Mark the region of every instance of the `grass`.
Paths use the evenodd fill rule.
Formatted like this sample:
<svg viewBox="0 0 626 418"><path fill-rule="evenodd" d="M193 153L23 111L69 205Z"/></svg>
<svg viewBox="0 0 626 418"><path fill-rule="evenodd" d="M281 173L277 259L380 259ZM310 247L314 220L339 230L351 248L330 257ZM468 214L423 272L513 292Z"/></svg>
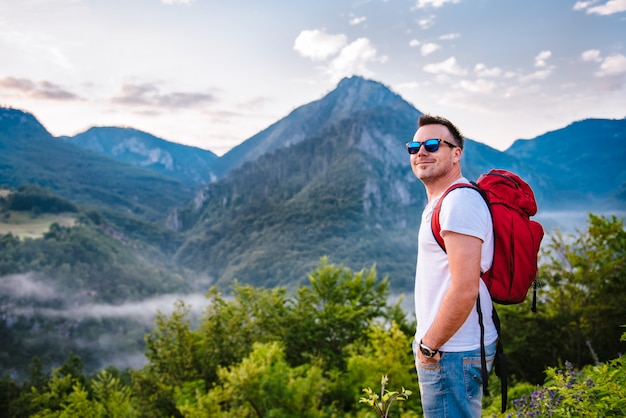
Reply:
<svg viewBox="0 0 626 418"><path fill-rule="evenodd" d="M41 238L49 229L50 225L55 223L65 227L70 227L76 225L76 218L75 214L45 214L34 216L31 212L13 211L10 211L0 214L0 235L6 234L10 233L21 238Z"/></svg>

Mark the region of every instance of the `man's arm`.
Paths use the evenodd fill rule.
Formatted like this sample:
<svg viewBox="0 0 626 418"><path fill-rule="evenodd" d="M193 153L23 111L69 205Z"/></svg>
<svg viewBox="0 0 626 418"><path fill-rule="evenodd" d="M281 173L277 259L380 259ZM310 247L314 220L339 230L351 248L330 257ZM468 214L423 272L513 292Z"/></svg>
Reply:
<svg viewBox="0 0 626 418"><path fill-rule="evenodd" d="M474 306L479 292L480 266L482 242L479 238L450 231L444 231L442 235L445 243L452 280L451 285L443 299L442 303L433 323L422 339L423 344L434 349L440 347L454 335L466 320ZM432 359L425 358L420 354L422 362L434 362L439 360L439 354Z"/></svg>

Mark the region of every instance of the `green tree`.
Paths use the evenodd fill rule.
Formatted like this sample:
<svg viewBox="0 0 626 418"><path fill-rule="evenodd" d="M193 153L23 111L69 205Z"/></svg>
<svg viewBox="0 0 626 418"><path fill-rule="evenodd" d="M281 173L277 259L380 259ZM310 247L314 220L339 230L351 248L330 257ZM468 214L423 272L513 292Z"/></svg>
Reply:
<svg viewBox="0 0 626 418"><path fill-rule="evenodd" d="M322 358L326 370L334 369L345 370L344 348L364 337L364 332L375 318L384 318L386 312L385 308L389 294L389 284L386 278L378 282L375 268L353 273L346 267L330 264L325 256L318 267L310 275L310 287L303 286L298 289L294 306L290 312L289 328L286 337L286 350L290 364L302 364L312 358Z"/></svg>
<svg viewBox="0 0 626 418"><path fill-rule="evenodd" d="M390 387L397 388L405 388L415 393L419 393L416 369L411 346L414 337L403 332L394 321L389 327L378 324L374 324L366 331L368 339L360 344L353 344L347 351L347 370L340 382L341 387L333 387L333 393L346 392L345 396L351 404L358 402L363 395L361 388L366 387L374 388L379 386L381 374L386 376ZM411 410L421 413L421 404L418 395L405 402L400 403L396 406L402 413Z"/></svg>
<svg viewBox="0 0 626 418"><path fill-rule="evenodd" d="M216 385L205 394L195 391L196 399L180 391L179 396L179 407L184 417L194 418L207 417L238 417L242 418L265 417L286 418L293 417L312 418L323 417L320 401L328 386L319 367L308 365L292 368L287 364L280 342L255 343L251 353L239 363L227 368L219 368L218 373L221 384Z"/></svg>
<svg viewBox="0 0 626 418"><path fill-rule="evenodd" d="M233 287L233 297L227 299L222 296L216 288L212 288L207 295L209 303L198 330L200 349L200 356L202 363L202 378L209 384L217 379L217 369L221 366L226 366L237 363L243 359L250 351L255 342L259 343L283 340L288 318L287 294L284 288L267 289L261 288L255 288L249 285L243 286L235 283Z"/></svg>
<svg viewBox="0 0 626 418"><path fill-rule="evenodd" d="M197 380L201 375L197 353L197 346L198 336L190 328L190 321L188 317L189 307L181 301L176 301L175 310L169 318L160 312L157 314L155 328L146 338L146 349L147 365L141 370L131 373L140 408L146 416L180 416L174 404L173 396L176 387L182 387L185 382Z"/></svg>
<svg viewBox="0 0 626 418"><path fill-rule="evenodd" d="M567 359L577 367L604 361L613 358L626 349L626 345L618 340L622 331L620 327L626 320L626 305L623 301L623 296L626 292L626 233L623 219L611 218L589 214L587 230L567 235L555 231L543 248L538 280L541 284L539 291L539 313L532 314L528 305L497 306L502 321L503 341L509 362L509 371L519 379L538 384L544 381L546 368L561 366Z"/></svg>

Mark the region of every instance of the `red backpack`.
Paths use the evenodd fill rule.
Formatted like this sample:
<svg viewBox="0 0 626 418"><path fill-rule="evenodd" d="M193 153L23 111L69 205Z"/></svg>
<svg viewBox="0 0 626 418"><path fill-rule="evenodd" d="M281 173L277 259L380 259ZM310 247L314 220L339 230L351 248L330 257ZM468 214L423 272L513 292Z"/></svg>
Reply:
<svg viewBox="0 0 626 418"><path fill-rule="evenodd" d="M528 184L517 175L508 171L494 169L480 176L476 183L458 183L451 186L444 192L435 207L432 216L431 227L434 237L445 253L445 244L441 235L439 216L443 200L448 193L457 188L468 187L477 190L485 200L492 216L494 237L494 254L491 268L480 275L485 283L494 302L502 304L512 304L524 302L531 285L535 284L533 295L532 312L536 311L536 278L538 267L538 253L544 233L542 226L537 222L529 218L537 213L537 206L533 191ZM496 356L494 361L495 371L501 380L502 405L501 410L505 412L507 403L508 377L505 354L502 346L500 321L494 306L492 316L499 336L496 349ZM483 393L488 396L488 376L485 351L483 315L478 301L477 308L481 333L481 373L483 381Z"/></svg>
<svg viewBox="0 0 626 418"><path fill-rule="evenodd" d="M544 232L541 224L529 218L537 213L537 204L531 187L517 175L508 171L495 169L481 176L476 183L458 183L451 186L443 193L434 210L431 225L434 237L445 252L445 246L441 233L439 217L442 202L446 195L454 189L465 187L476 189L486 201L492 216L494 232L494 253L492 267L487 271L482 273L482 278L488 288L493 301L500 304L512 304L524 302L529 289L534 282L537 274L538 254Z"/></svg>

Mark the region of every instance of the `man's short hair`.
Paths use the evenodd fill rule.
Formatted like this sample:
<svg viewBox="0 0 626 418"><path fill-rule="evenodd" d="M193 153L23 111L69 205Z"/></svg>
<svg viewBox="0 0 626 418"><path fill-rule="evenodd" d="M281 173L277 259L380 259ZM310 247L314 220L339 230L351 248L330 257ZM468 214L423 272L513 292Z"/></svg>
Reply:
<svg viewBox="0 0 626 418"><path fill-rule="evenodd" d="M418 127L435 124L442 125L446 126L459 148L463 149L464 145L464 137L456 126L451 122L447 119L439 116L435 116L426 114L422 114L418 120Z"/></svg>

